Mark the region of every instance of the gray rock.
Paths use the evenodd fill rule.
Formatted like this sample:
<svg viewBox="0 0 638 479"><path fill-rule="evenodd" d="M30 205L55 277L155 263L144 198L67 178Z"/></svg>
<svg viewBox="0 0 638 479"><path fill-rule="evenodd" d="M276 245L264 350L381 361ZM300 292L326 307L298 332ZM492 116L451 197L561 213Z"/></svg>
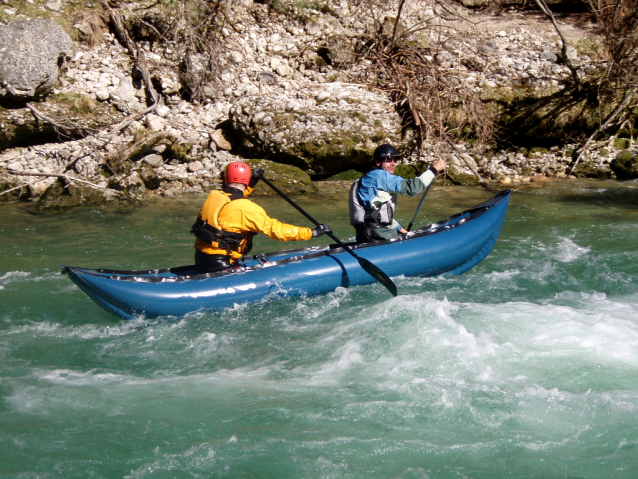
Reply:
<svg viewBox="0 0 638 479"><path fill-rule="evenodd" d="M105 202L112 202L117 200L120 199L120 194L117 190L109 189L108 188L103 191L103 198Z"/></svg>
<svg viewBox="0 0 638 479"><path fill-rule="evenodd" d="M490 56L492 56L496 54L496 48L492 45L488 43L487 43L480 45L478 49L480 53Z"/></svg>
<svg viewBox="0 0 638 479"><path fill-rule="evenodd" d="M451 68L455 61L455 56L444 50L437 53L435 58L438 64L443 68Z"/></svg>
<svg viewBox="0 0 638 479"><path fill-rule="evenodd" d="M110 95L108 91L106 90L100 90L95 93L97 101L103 101L101 102L107 101L110 97Z"/></svg>
<svg viewBox="0 0 638 479"><path fill-rule="evenodd" d="M236 64L240 64L244 61L244 57L243 56L240 52L236 51L232 51L228 53L228 58L232 63Z"/></svg>
<svg viewBox="0 0 638 479"><path fill-rule="evenodd" d="M271 73L264 71L257 75L257 78L260 83L267 85L275 85L277 84L277 80L275 76Z"/></svg>
<svg viewBox="0 0 638 479"><path fill-rule="evenodd" d="M186 56L180 65L180 81L193 100L201 101L206 98L214 98L216 94L215 81L215 77L210 68L210 56L202 54L191 54Z"/></svg>
<svg viewBox="0 0 638 479"><path fill-rule="evenodd" d="M74 45L71 39L57 23L48 19L40 18L36 19L16 21L7 25L0 25L0 85L0 97L4 96L18 100L28 100L44 97L51 93L58 79L59 71L59 65L63 63L74 54Z"/></svg>
<svg viewBox="0 0 638 479"><path fill-rule="evenodd" d="M233 134L231 130L223 129L217 129L212 135L212 142L216 145L217 149L222 150L228 151L232 150L233 146L236 141Z"/></svg>
<svg viewBox="0 0 638 479"><path fill-rule="evenodd" d="M143 107L138 100L132 81L129 76L122 76L120 79L120 84L110 95L110 101L117 109L127 114L137 113L143 109Z"/></svg>
<svg viewBox="0 0 638 479"><path fill-rule="evenodd" d="M159 105L156 109L155 112L159 117L163 118L167 118L170 113L170 108L167 107L163 105Z"/></svg>
<svg viewBox="0 0 638 479"><path fill-rule="evenodd" d="M167 124L167 120L157 115L149 114L146 119L146 123L148 127L151 131L156 132L161 131L165 129Z"/></svg>
<svg viewBox="0 0 638 479"><path fill-rule="evenodd" d="M196 160L196 161L189 163L187 167L187 170L192 173L202 170L204 167L202 163L200 161Z"/></svg>
<svg viewBox="0 0 638 479"><path fill-rule="evenodd" d="M287 65L282 63L283 64L278 65L276 69L277 73L282 77L286 77L290 76L292 72L291 68Z"/></svg>
<svg viewBox="0 0 638 479"><path fill-rule="evenodd" d="M158 154L153 154L145 156L142 160L143 162L149 165L154 168L158 167L163 165L164 161L162 156Z"/></svg>
<svg viewBox="0 0 638 479"><path fill-rule="evenodd" d="M482 71L486 68L487 64L485 60L478 56L472 56L467 58L463 59L462 64L466 66L469 70Z"/></svg>
<svg viewBox="0 0 638 479"><path fill-rule="evenodd" d="M316 97L316 101L319 103L323 102L331 97L330 92L326 91L321 91Z"/></svg>
<svg viewBox="0 0 638 479"><path fill-rule="evenodd" d="M346 68L350 66L356 61L357 57L352 42L347 36L338 34L330 36L325 42L324 45L319 48L317 52L327 63L335 68Z"/></svg>
<svg viewBox="0 0 638 479"><path fill-rule="evenodd" d="M60 12L62 10L63 6L63 5L62 1L58 0L50 0L46 2L45 7L49 10L56 12Z"/></svg>

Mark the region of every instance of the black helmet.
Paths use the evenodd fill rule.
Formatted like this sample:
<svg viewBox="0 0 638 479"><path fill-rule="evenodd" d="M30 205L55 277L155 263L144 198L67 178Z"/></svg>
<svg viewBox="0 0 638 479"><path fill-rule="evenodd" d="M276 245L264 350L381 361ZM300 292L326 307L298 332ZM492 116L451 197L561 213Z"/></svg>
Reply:
<svg viewBox="0 0 638 479"><path fill-rule="evenodd" d="M398 160L399 156L397 151L392 145L384 144L377 147L374 152L373 155L375 161L388 161L389 159L393 159Z"/></svg>

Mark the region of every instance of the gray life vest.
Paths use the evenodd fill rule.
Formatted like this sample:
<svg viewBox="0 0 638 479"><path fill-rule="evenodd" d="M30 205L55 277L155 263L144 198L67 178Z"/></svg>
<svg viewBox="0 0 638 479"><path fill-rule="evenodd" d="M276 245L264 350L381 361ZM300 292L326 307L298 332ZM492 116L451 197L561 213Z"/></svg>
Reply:
<svg viewBox="0 0 638 479"><path fill-rule="evenodd" d="M359 187L361 182L361 178L358 178L351 186L349 192L349 208L350 224L355 227L363 225L365 221L365 210L359 198L358 193Z"/></svg>
<svg viewBox="0 0 638 479"><path fill-rule="evenodd" d="M358 192L361 182L361 177L351 185L349 196L349 202L350 224L356 228L358 227L373 228L386 227L392 224L396 205L397 193L390 193L391 199L382 204L378 210L366 211L359 197Z"/></svg>

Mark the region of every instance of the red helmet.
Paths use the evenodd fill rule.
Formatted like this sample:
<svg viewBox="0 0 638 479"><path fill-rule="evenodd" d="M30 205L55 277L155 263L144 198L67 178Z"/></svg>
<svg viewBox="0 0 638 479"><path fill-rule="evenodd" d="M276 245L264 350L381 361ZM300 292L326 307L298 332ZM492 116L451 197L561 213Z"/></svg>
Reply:
<svg viewBox="0 0 638 479"><path fill-rule="evenodd" d="M250 167L246 163L240 162L232 162L228 164L226 171L225 180L226 186L230 183L238 183L243 184L248 186L250 182L252 173Z"/></svg>

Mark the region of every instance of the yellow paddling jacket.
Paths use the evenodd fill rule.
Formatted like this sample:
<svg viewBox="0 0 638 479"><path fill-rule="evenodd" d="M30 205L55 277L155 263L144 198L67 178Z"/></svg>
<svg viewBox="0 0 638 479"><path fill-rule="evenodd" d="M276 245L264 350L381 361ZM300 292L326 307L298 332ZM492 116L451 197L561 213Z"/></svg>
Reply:
<svg viewBox="0 0 638 479"><path fill-rule="evenodd" d="M206 224L213 227L211 231L219 231L222 237L217 241L204 242L194 229L197 236L194 247L201 252L208 254L230 255L232 263L249 252L252 246L252 237L259 232L273 239L284 241L307 240L312 238L312 229L305 227L299 227L283 223L268 216L263 208L246 198L251 193L253 189L249 187L243 192L234 188L226 188L222 191L214 190L210 192L199 213L196 225Z"/></svg>

